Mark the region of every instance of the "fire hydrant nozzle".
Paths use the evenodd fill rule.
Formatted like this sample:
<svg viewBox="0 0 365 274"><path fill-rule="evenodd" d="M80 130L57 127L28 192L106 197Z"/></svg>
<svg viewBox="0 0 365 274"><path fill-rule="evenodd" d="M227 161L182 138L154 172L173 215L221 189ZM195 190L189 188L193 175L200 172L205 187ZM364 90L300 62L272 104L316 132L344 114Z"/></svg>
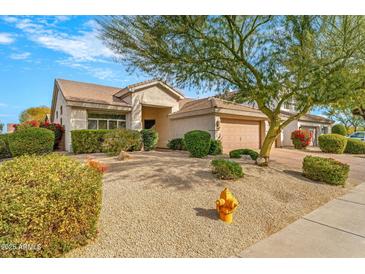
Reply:
<svg viewBox="0 0 365 274"><path fill-rule="evenodd" d="M217 211L221 220L227 223L232 223L233 217L233 213L237 206L238 206L238 202L231 192L226 188L221 192L220 197L221 198L216 201L216 205Z"/></svg>

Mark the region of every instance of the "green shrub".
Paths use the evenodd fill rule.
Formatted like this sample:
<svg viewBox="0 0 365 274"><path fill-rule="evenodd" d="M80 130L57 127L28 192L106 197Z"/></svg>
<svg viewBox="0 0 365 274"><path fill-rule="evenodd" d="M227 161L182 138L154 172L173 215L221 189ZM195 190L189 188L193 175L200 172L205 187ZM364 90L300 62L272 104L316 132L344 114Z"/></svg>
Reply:
<svg viewBox="0 0 365 274"><path fill-rule="evenodd" d="M217 155L222 154L222 150L223 150L221 141L219 140L211 140L210 148L209 149L209 153L207 154L212 155Z"/></svg>
<svg viewBox="0 0 365 274"><path fill-rule="evenodd" d="M192 157L201 158L207 156L209 152L211 141L211 136L209 132L198 130L192 130L194 131L187 132L184 136L184 141L186 148L190 153Z"/></svg>
<svg viewBox="0 0 365 274"><path fill-rule="evenodd" d="M101 206L101 198L102 176L99 172L69 157L53 153L48 155L40 156L21 156L0 165L0 236L0 246L8 244L15 245L28 244L32 245L30 249L10 249L1 251L2 257L57 257L72 249L85 244L97 234L97 222Z"/></svg>
<svg viewBox="0 0 365 274"><path fill-rule="evenodd" d="M9 158L11 157L11 153L9 147L8 138L9 134L0 134L0 159L5 158Z"/></svg>
<svg viewBox="0 0 365 274"><path fill-rule="evenodd" d="M158 141L158 133L153 129L143 129L142 131L141 129L141 134L144 147L145 152L146 151L149 151L155 149Z"/></svg>
<svg viewBox="0 0 365 274"><path fill-rule="evenodd" d="M337 124L333 126L331 132L333 133L331 134L336 134L340 135L345 136L347 135L347 131L345 126L341 124Z"/></svg>
<svg viewBox="0 0 365 274"><path fill-rule="evenodd" d="M168 144L167 145L168 148L174 150L186 150L185 143L184 144L184 139L182 138L177 138L175 139L169 140Z"/></svg>
<svg viewBox="0 0 365 274"><path fill-rule="evenodd" d="M361 141L362 140L352 139L348 139L345 151L345 153L356 154L365 154L365 142Z"/></svg>
<svg viewBox="0 0 365 274"><path fill-rule="evenodd" d="M308 178L313 180L325 182L329 184L338 185L344 185L348 177L349 169L349 165L340 162L330 158L326 158L310 156L306 156L303 161L303 175Z"/></svg>
<svg viewBox="0 0 365 274"><path fill-rule="evenodd" d="M55 136L53 132L47 129L41 128L27 128L29 129L24 129L13 133L8 135L9 148L12 156L15 157L27 154L44 154L52 152L54 144Z"/></svg>
<svg viewBox="0 0 365 274"><path fill-rule="evenodd" d="M237 149L235 150L231 150L229 154L230 158L241 158L242 155L248 155L250 156L252 160L256 160L259 156L259 153L251 149Z"/></svg>
<svg viewBox="0 0 365 274"><path fill-rule="evenodd" d="M211 161L212 168L213 166L212 172L217 178L227 180L233 179L237 179L243 177L244 175L242 168L239 164L233 161L221 159L215 159Z"/></svg>
<svg viewBox="0 0 365 274"><path fill-rule="evenodd" d="M325 152L330 153L342 154L344 151L346 147L347 142L347 138L341 135L337 134L323 134L318 137L319 146L321 150L321 151Z"/></svg>
<svg viewBox="0 0 365 274"><path fill-rule="evenodd" d="M122 151L130 151L141 150L142 146L142 140L141 135L138 131L126 129L114 129L109 132L105 135L105 139L103 145L103 151L111 155L118 155Z"/></svg>
<svg viewBox="0 0 365 274"><path fill-rule="evenodd" d="M71 132L72 146L73 152L77 154L82 153L91 153L102 152L102 145L104 141L105 135L111 130L73 130Z"/></svg>

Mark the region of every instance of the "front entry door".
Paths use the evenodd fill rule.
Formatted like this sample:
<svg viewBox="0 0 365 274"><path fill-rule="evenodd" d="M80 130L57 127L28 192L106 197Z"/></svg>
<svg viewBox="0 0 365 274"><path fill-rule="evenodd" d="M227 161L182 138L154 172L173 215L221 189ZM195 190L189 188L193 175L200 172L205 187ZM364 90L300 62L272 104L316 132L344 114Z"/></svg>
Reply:
<svg viewBox="0 0 365 274"><path fill-rule="evenodd" d="M155 126L155 122L156 124L155 120L144 120L144 129L150 129Z"/></svg>

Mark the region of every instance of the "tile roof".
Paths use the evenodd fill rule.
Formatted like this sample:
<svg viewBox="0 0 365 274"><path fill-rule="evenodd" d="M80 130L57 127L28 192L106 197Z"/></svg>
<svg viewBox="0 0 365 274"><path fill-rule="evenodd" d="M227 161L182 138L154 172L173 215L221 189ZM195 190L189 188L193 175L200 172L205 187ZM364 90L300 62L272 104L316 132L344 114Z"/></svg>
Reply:
<svg viewBox="0 0 365 274"><path fill-rule="evenodd" d="M316 122L325 123L331 124L335 122L332 120L322 116L310 114L306 114L299 118L300 121ZM285 111L282 110L281 113L282 114L286 116L288 116L294 114L293 112Z"/></svg>
<svg viewBox="0 0 365 274"><path fill-rule="evenodd" d="M199 110L213 108L217 108L233 110L244 111L255 112L258 114L262 115L261 111L255 108L235 103L227 101L214 97L207 97L209 98L205 98L189 101L184 104L180 110L174 113L185 113L187 112Z"/></svg>
<svg viewBox="0 0 365 274"><path fill-rule="evenodd" d="M130 106L128 103L121 99L114 96L113 95L121 90L121 88L81 82L74 81L61 79L55 79L62 92L66 100L82 102L86 102L102 104L121 106Z"/></svg>

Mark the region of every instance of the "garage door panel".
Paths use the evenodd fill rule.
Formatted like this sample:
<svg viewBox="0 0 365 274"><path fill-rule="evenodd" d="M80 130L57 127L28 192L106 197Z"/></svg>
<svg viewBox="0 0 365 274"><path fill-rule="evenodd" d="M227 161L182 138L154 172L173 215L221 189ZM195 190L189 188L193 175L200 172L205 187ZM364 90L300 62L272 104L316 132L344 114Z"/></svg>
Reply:
<svg viewBox="0 0 365 274"><path fill-rule="evenodd" d="M221 138L224 151L227 152L234 149L243 148L249 148L258 149L260 146L260 122L258 121L243 120L231 119L221 119Z"/></svg>

